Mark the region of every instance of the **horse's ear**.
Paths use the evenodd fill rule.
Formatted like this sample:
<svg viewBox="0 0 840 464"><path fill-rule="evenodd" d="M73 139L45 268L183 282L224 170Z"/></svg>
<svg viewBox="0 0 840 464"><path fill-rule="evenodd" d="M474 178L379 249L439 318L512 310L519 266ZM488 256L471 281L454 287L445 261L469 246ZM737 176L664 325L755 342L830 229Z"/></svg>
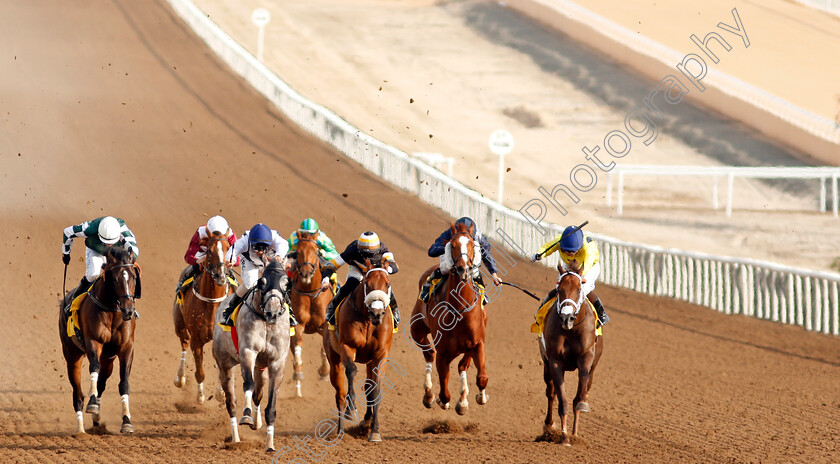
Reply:
<svg viewBox="0 0 840 464"><path fill-rule="evenodd" d="M588 281L583 277L581 277L581 284L584 284Z"/></svg>
<svg viewBox="0 0 840 464"><path fill-rule="evenodd" d="M258 281L257 285L260 292L262 292L266 289L265 288L267 282L265 277L261 277Z"/></svg>
<svg viewBox="0 0 840 464"><path fill-rule="evenodd" d="M450 231L452 235L455 235L457 232L457 230L454 223L450 223Z"/></svg>
<svg viewBox="0 0 840 464"><path fill-rule="evenodd" d="M141 296L141 273L139 267L135 267L135 284L134 297L138 300Z"/></svg>
<svg viewBox="0 0 840 464"><path fill-rule="evenodd" d="M373 267L371 262L370 258L366 258L365 261L365 272L368 272Z"/></svg>

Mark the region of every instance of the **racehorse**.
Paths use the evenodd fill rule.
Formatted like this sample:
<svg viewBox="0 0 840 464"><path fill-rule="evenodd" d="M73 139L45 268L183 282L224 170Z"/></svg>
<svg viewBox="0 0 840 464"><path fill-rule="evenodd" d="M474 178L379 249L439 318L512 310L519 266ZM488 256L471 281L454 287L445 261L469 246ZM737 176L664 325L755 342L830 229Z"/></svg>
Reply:
<svg viewBox="0 0 840 464"><path fill-rule="evenodd" d="M213 316L220 302L224 300L230 289L225 261L225 254L230 246L227 237L223 234L217 232L203 239L201 244L206 250L206 260L201 266L201 272L195 277L190 289L183 290L183 299L180 304L176 301L172 308L176 334L179 338L182 349L180 363L174 382L176 387L181 388L185 385L186 363L186 354L189 346L193 354L196 368L195 377L197 384L197 401L200 405L205 400L203 384L205 374L203 365L204 347L213 337Z"/></svg>
<svg viewBox="0 0 840 464"><path fill-rule="evenodd" d="M85 433L83 422L82 406L84 401L81 384L81 370L83 358L87 356L90 373L89 403L84 411L92 415L94 427L99 426L100 418L100 402L107 380L113 371L115 358L119 357L120 373L119 391L122 405L122 418L121 433L133 433L133 427L130 421L129 398L129 378L134 355L134 340L136 320L135 301L141 295L140 269L134 262L133 254L121 248L109 248L106 254L106 262L101 275L94 283L79 307L77 314L83 348L79 347L67 333L68 318L63 309L69 304L75 289L64 295L59 313L59 332L69 380L72 387L73 406L76 413L77 433Z"/></svg>
<svg viewBox="0 0 840 464"><path fill-rule="evenodd" d="M288 296L285 292L288 279L283 264L273 258L266 266L256 285L245 296L238 312L235 329L239 343L234 346L233 331L227 333L218 324L222 319L222 310L231 296L216 310L213 343L213 354L219 370L219 377L224 393L232 431L232 442L240 442L235 412L235 401L233 379L233 368L241 363L245 404L242 417L238 424L249 425L253 431L261 428L260 405L263 385L268 384L268 401L265 407L265 420L267 427L266 451L274 452L274 426L276 415L276 403L288 356L290 342L288 308Z"/></svg>
<svg viewBox="0 0 840 464"><path fill-rule="evenodd" d="M297 397L302 397L301 383L303 377L302 357L303 333L309 334L318 333L323 335L324 325L326 318L326 308L333 296L332 291L322 291L321 286L322 276L317 244L318 232L311 234L299 231L295 267L292 274L293 286L290 296L292 309L299 324L293 338L294 352L294 377ZM329 367L325 352L322 344L321 355L321 365L318 372L322 380L326 380L329 373Z"/></svg>
<svg viewBox="0 0 840 464"><path fill-rule="evenodd" d="M372 264L368 258L364 264L364 278L348 297L339 304L336 315L336 330L324 330L324 346L330 366L330 380L335 392L336 407L339 413L338 436L343 434L345 426L344 421L356 418L356 393L354 382L357 371L356 363L366 364L367 376L362 388L366 396L366 412L363 423L370 426L368 442L380 442L382 438L379 432L379 408L382 398L381 380L393 338L394 321L389 308L392 292L386 263ZM342 366L345 376L341 376Z"/></svg>
<svg viewBox="0 0 840 464"><path fill-rule="evenodd" d="M469 393L467 374L471 361L475 360L478 371L476 381L479 391L475 398L479 405L485 405L489 399L486 390L488 380L485 355L485 330L488 317L481 303L483 296L473 279L473 274L480 262L480 251L476 250L475 243L466 225L460 224L456 227L453 223L451 227L452 237L446 249L453 261L453 267L441 292L430 293L428 305L418 298L409 323L411 338L422 351L426 362L423 404L430 409L435 396L432 390L432 363L436 364L441 389L436 403L444 410L450 409L449 376L450 364L458 355L464 354L458 364L461 386L460 397L455 407L457 414L462 415L466 413L469 405L467 397ZM420 287L437 266L433 266L423 274L419 282ZM433 342L429 342L429 335L433 335Z"/></svg>
<svg viewBox="0 0 840 464"><path fill-rule="evenodd" d="M603 336L596 336L596 318L581 289L584 280L579 274L579 270L573 268L562 273L557 284L556 302L545 317L544 330L540 340L540 351L544 366L545 391L548 402L547 413L544 424L545 431L550 434L555 428L552 412L555 395L558 399L558 414L561 420L561 443L568 445L566 410L566 398L563 386L565 371L578 370L579 378L577 393L574 399L574 420L572 435L578 436L579 416L581 412L589 412L589 394L592 384L592 376L603 351Z"/></svg>

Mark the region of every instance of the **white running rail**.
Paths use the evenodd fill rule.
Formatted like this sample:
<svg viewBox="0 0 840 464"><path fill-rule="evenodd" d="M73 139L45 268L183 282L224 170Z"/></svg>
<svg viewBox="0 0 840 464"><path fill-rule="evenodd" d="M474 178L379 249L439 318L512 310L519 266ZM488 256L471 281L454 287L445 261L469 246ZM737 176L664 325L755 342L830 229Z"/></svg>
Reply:
<svg viewBox="0 0 840 464"><path fill-rule="evenodd" d="M718 210L718 179L723 178L727 180L726 209L726 216L731 217L732 213L734 190L733 182L735 178L792 179L820 179L820 198L819 207L821 212L826 212L826 182L830 179L832 192L832 208L834 217L838 217L838 210L840 206L840 195L838 195L838 178L840 178L840 168L834 167L729 167L725 166L717 167L687 166L641 165L620 165L615 166L608 174L606 206L612 206L613 192L613 177L617 177L617 211L619 215L623 214L623 196L625 177L633 175L660 176L674 177L673 176L713 177L712 192L713 208Z"/></svg>
<svg viewBox="0 0 840 464"><path fill-rule="evenodd" d="M600 243L603 282L655 295L670 296L710 307L729 314L742 314L801 326L828 334L840 335L840 321L838 317L840 275L807 271L750 260L714 256L622 242L605 236L590 234ZM483 231L496 231L495 239L523 256L534 250L563 229L555 225L548 226L551 235L542 235L519 213L484 197L424 163L365 134L322 106L306 100L225 33L189 0L168 0L173 9L235 73L241 76L297 124L392 184L455 217L472 216ZM557 266L556 255L542 261L549 266Z"/></svg>

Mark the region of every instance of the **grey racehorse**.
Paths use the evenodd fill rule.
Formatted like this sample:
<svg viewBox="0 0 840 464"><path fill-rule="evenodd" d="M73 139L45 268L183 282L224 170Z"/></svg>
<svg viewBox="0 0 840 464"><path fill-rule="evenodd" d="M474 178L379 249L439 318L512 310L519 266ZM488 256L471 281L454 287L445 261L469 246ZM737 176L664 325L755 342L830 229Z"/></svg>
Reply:
<svg viewBox="0 0 840 464"><path fill-rule="evenodd" d="M260 406L263 385L268 384L268 401L265 406L265 420L267 427L266 451L274 451L274 428L277 396L283 377L290 346L289 299L286 293L288 278L282 264L273 259L266 267L254 288L244 298L237 317L236 328L238 339L238 352L233 343L231 332L225 332L216 324L213 339L213 354L219 369L219 377L224 394L232 432L232 442L239 442L238 424L248 424L253 431L261 428ZM236 424L233 373L234 367L241 363L245 403L242 419ZM214 319L216 323L221 321L222 308L227 306L228 297L217 309Z"/></svg>

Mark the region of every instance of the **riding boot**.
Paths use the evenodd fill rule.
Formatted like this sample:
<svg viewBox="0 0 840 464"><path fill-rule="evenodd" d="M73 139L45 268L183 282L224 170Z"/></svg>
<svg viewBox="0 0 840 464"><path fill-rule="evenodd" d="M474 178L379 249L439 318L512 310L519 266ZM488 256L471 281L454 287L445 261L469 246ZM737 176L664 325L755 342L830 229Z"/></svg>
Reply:
<svg viewBox="0 0 840 464"><path fill-rule="evenodd" d="M87 291L90 286L90 282L88 281L86 277L82 277L79 284L76 288L71 297L66 307L65 308L65 312L69 312L73 300Z"/></svg>
<svg viewBox="0 0 840 464"><path fill-rule="evenodd" d="M601 301L599 297L595 297L594 302L591 298L590 301L595 308L601 327L609 322L609 318Z"/></svg>
<svg viewBox="0 0 840 464"><path fill-rule="evenodd" d="M183 286L185 281L194 276L195 276L198 271L199 267L197 264L189 266L186 271L179 280L178 284L176 288L176 294L181 292Z"/></svg>
<svg viewBox="0 0 840 464"><path fill-rule="evenodd" d="M348 279L344 286L341 287L337 294L334 295L327 308L327 312L326 317L329 324L335 325L335 311L337 306L350 292L356 286L350 285L350 280Z"/></svg>
<svg viewBox="0 0 840 464"><path fill-rule="evenodd" d="M419 298L421 300L425 303L428 303L432 281L435 279L439 279L443 277L442 272L439 267L434 270L434 272L428 276L422 288Z"/></svg>
<svg viewBox="0 0 840 464"><path fill-rule="evenodd" d="M390 306L393 316L394 326L395 330L399 326L401 318L397 301L395 296L392 291L391 297Z"/></svg>
<svg viewBox="0 0 840 464"><path fill-rule="evenodd" d="M234 293L228 304L228 306L223 310L221 323L219 324L230 327L233 326L233 322L231 319L232 314L237 306L242 302L242 298L238 294Z"/></svg>
<svg viewBox="0 0 840 464"><path fill-rule="evenodd" d="M290 327L295 327L299 324L293 312L293 311L290 310L289 313L290 323Z"/></svg>

